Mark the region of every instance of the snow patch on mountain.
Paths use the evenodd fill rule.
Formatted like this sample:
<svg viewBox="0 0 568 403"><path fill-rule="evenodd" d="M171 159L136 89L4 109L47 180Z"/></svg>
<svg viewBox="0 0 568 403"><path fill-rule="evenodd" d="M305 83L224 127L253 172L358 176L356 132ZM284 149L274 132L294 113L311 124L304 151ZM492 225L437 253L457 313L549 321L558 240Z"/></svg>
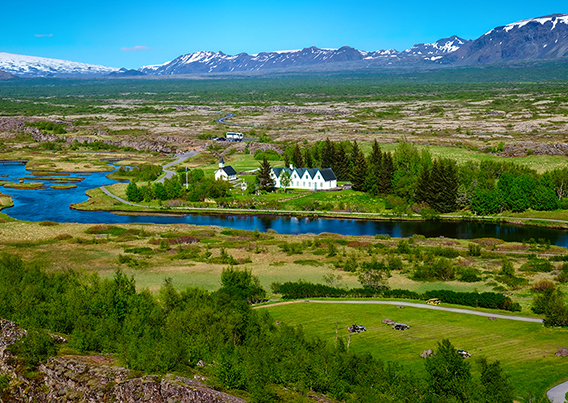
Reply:
<svg viewBox="0 0 568 403"><path fill-rule="evenodd" d="M103 76L119 70L118 68L107 67L63 60L13 54L0 52L0 69L18 76L25 77L55 77L78 76Z"/></svg>
<svg viewBox="0 0 568 403"><path fill-rule="evenodd" d="M467 41L454 35L448 38L441 39L436 42L432 43L424 43L415 45L410 48L405 50L404 53L408 54L419 55L432 55L447 54L453 52L457 50L467 42Z"/></svg>
<svg viewBox="0 0 568 403"><path fill-rule="evenodd" d="M484 34L484 36L492 33L492 32L501 30L507 32L508 32L516 28L521 28L532 22L538 23L542 25L551 22L552 24L551 30L554 30L558 24L564 24L568 25L568 14L555 14L547 16L542 17L527 19L523 20L506 25L502 27L498 27L491 30Z"/></svg>

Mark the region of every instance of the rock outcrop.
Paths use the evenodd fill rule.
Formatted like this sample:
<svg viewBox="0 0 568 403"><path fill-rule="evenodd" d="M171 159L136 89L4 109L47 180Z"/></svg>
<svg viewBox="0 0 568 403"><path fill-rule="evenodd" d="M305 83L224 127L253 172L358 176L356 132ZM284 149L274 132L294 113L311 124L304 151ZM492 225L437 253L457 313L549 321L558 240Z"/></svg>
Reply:
<svg viewBox="0 0 568 403"><path fill-rule="evenodd" d="M0 390L0 403L27 403L31 402L44 403L58 402L63 403L79 402L84 403L114 402L135 403L141 402L164 403L245 403L244 399L214 390L198 380L204 378L196 375L196 380L172 375L160 376L138 376L130 370L114 365L114 360L108 356L74 356L52 357L38 367L37 374L33 379L28 379L22 374L17 362L6 348L25 336L26 331L12 322L0 319L0 375L8 375L10 381L8 387L4 391Z"/></svg>

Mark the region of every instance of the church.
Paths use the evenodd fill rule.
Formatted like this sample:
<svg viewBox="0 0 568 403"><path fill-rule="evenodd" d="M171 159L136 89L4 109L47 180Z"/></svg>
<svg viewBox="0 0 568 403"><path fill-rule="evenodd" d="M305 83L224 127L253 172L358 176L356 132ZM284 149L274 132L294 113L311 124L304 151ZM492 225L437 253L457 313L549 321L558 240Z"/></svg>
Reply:
<svg viewBox="0 0 568 403"><path fill-rule="evenodd" d="M222 156L219 161L219 169L215 171L215 179L218 180L229 180L227 181L236 180L237 178L237 172L230 166L225 166L225 162Z"/></svg>

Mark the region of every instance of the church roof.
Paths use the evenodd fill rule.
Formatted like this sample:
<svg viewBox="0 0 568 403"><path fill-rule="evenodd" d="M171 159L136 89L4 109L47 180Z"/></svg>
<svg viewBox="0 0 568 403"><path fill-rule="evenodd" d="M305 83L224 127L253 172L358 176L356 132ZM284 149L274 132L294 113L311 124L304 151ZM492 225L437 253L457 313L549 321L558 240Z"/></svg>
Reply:
<svg viewBox="0 0 568 403"><path fill-rule="evenodd" d="M229 176L233 176L237 174L237 172L235 170L232 166L225 166L224 168L220 168Z"/></svg>

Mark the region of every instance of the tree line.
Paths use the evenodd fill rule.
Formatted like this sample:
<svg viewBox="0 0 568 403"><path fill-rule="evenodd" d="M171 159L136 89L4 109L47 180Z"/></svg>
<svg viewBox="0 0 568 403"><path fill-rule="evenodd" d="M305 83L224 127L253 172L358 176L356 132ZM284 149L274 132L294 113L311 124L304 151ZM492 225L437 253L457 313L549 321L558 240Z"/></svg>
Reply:
<svg viewBox="0 0 568 403"><path fill-rule="evenodd" d="M504 211L521 212L531 209L542 211L568 208L568 168L557 168L540 174L534 169L508 161L468 161L460 165L455 160L448 158L433 158L427 147L420 150L412 143L402 141L393 152L382 151L376 139L369 155L365 155L356 141L333 142L327 139L302 150L298 144L287 148L284 157L286 166L332 168L338 180L351 182L354 190L366 192L374 196L384 196L390 206L412 207L416 210L432 209L440 213L447 213L466 208L479 215L492 214Z"/></svg>

